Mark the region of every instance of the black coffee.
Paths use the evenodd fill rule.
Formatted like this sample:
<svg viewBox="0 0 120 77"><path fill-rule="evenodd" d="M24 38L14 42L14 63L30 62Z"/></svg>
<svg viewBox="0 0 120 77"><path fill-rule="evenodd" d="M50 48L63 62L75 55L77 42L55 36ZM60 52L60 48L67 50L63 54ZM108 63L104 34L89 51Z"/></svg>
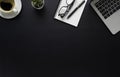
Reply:
<svg viewBox="0 0 120 77"><path fill-rule="evenodd" d="M8 11L11 10L13 5L10 3L4 2L0 2L0 7L4 10Z"/></svg>

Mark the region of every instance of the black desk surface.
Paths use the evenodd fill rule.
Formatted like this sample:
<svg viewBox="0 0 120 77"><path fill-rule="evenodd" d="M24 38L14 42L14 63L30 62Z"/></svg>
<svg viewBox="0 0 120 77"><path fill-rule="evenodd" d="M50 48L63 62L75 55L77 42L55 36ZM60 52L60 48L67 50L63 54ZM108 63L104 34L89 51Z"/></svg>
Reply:
<svg viewBox="0 0 120 77"><path fill-rule="evenodd" d="M69 25L58 21L54 19L54 15L56 10L58 6L59 0L45 0L46 4L44 9L40 11L35 10L31 7L30 0L22 0L23 4L23 8L21 14L14 19L10 20L7 20L0 18L0 77L108 77L110 76L115 77L119 77L120 70L119 69L120 65L119 61L120 57L119 58L120 46L120 33L113 35L110 32L101 20L89 5L90 0L88 0L88 3L85 9L80 22L78 28L73 27Z"/></svg>

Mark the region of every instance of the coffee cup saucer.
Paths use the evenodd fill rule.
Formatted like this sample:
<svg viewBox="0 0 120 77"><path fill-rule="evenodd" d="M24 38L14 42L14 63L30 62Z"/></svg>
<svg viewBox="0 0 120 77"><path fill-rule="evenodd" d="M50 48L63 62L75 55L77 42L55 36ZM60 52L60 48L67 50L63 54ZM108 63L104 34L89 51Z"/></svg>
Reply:
<svg viewBox="0 0 120 77"><path fill-rule="evenodd" d="M22 4L21 0L14 0L15 2L15 7L13 8L16 8L17 12L13 12L12 14L10 13L11 14L7 13L9 14L2 14L0 11L0 16L5 19L10 19L15 18L18 14L19 16L19 12L20 13L22 8Z"/></svg>

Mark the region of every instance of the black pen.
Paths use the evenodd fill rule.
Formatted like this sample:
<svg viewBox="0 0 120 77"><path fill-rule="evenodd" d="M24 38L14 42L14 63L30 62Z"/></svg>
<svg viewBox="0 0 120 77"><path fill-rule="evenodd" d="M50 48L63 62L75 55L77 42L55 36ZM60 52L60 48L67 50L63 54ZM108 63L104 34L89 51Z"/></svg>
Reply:
<svg viewBox="0 0 120 77"><path fill-rule="evenodd" d="M72 12L72 14L71 12L67 18L68 19L81 7L85 2L85 0L81 2L78 6L78 7L75 8Z"/></svg>

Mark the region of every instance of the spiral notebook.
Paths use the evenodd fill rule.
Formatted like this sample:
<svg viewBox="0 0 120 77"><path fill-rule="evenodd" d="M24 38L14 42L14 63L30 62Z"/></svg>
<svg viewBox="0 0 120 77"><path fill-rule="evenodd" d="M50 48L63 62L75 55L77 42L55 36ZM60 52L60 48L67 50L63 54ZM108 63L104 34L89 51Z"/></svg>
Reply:
<svg viewBox="0 0 120 77"><path fill-rule="evenodd" d="M84 0L75 0L75 2L73 6L67 15L68 16L66 16L63 18L62 18L59 16L57 15L60 13L58 13L61 7L63 6L67 6L66 1L67 0L60 0L60 2L57 10L54 18L58 20L66 23L74 26L77 27L79 23L81 17L84 10L85 6L87 2L87 0L85 0L85 3L72 15L68 20L67 18L70 13Z"/></svg>

